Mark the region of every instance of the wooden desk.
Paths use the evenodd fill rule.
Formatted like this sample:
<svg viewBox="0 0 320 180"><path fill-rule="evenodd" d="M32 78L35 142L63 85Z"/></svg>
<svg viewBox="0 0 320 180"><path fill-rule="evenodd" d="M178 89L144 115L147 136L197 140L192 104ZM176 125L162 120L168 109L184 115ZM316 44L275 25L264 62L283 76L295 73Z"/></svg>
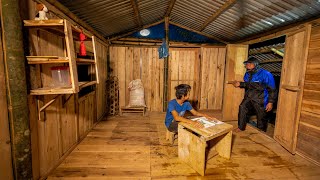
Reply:
<svg viewBox="0 0 320 180"><path fill-rule="evenodd" d="M206 161L218 154L225 158L230 159L231 149L232 136L232 132L233 126L229 124L225 123L217 125L207 128L200 128L202 129L192 127L190 124L184 123L179 123L178 132L178 154L179 158L190 166L200 174L204 176L205 173Z"/></svg>

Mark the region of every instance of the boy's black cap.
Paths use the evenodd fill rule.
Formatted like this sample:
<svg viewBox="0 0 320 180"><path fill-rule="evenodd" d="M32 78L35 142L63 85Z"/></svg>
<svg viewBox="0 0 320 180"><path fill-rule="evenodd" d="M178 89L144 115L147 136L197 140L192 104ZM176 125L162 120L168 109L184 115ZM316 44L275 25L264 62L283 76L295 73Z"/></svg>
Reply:
<svg viewBox="0 0 320 180"><path fill-rule="evenodd" d="M259 63L258 59L254 57L250 57L245 61L243 62L244 64L249 63Z"/></svg>

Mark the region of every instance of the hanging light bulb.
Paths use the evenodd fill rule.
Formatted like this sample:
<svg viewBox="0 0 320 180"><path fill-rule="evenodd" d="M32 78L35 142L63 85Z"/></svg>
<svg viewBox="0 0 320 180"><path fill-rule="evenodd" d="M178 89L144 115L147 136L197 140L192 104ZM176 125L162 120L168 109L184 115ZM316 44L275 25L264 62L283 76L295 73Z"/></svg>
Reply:
<svg viewBox="0 0 320 180"><path fill-rule="evenodd" d="M148 36L150 34L150 30L146 29L142 29L140 32L140 35L143 36Z"/></svg>

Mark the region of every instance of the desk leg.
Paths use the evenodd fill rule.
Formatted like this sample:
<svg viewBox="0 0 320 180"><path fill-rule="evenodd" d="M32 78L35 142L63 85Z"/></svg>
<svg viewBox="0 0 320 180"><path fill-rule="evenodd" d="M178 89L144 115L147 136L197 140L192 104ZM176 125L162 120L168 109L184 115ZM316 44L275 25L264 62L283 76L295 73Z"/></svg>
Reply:
<svg viewBox="0 0 320 180"><path fill-rule="evenodd" d="M183 126L179 125L178 132L178 152L179 158L204 177L205 171L205 163L206 163L205 159L206 141L203 140L199 137L184 129Z"/></svg>
<svg viewBox="0 0 320 180"><path fill-rule="evenodd" d="M231 153L232 134L232 131L231 131L225 135L216 145L216 150L219 154L220 156L225 158L230 159Z"/></svg>

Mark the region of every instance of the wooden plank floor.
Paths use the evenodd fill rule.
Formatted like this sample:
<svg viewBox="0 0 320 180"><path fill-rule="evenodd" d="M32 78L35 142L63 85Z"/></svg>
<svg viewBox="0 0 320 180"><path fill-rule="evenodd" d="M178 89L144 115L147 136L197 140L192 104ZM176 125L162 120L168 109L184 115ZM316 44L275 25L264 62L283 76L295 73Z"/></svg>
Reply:
<svg viewBox="0 0 320 180"><path fill-rule="evenodd" d="M137 115L131 115L120 117L110 117L96 125L88 135L63 162L62 164L51 173L48 179L88 179L92 180L101 179L187 179L281 179L320 179L320 174L319 167L311 163L297 155L291 155L277 143L273 139L262 134L255 129L248 127L246 131L233 134L233 143L231 159L227 160L217 156L209 160L207 164L206 176L202 177L187 165L180 161L177 154L177 139L173 147L165 140L164 113L153 113L145 117ZM219 113L213 111L213 114L219 117ZM235 121L227 123L236 125Z"/></svg>

